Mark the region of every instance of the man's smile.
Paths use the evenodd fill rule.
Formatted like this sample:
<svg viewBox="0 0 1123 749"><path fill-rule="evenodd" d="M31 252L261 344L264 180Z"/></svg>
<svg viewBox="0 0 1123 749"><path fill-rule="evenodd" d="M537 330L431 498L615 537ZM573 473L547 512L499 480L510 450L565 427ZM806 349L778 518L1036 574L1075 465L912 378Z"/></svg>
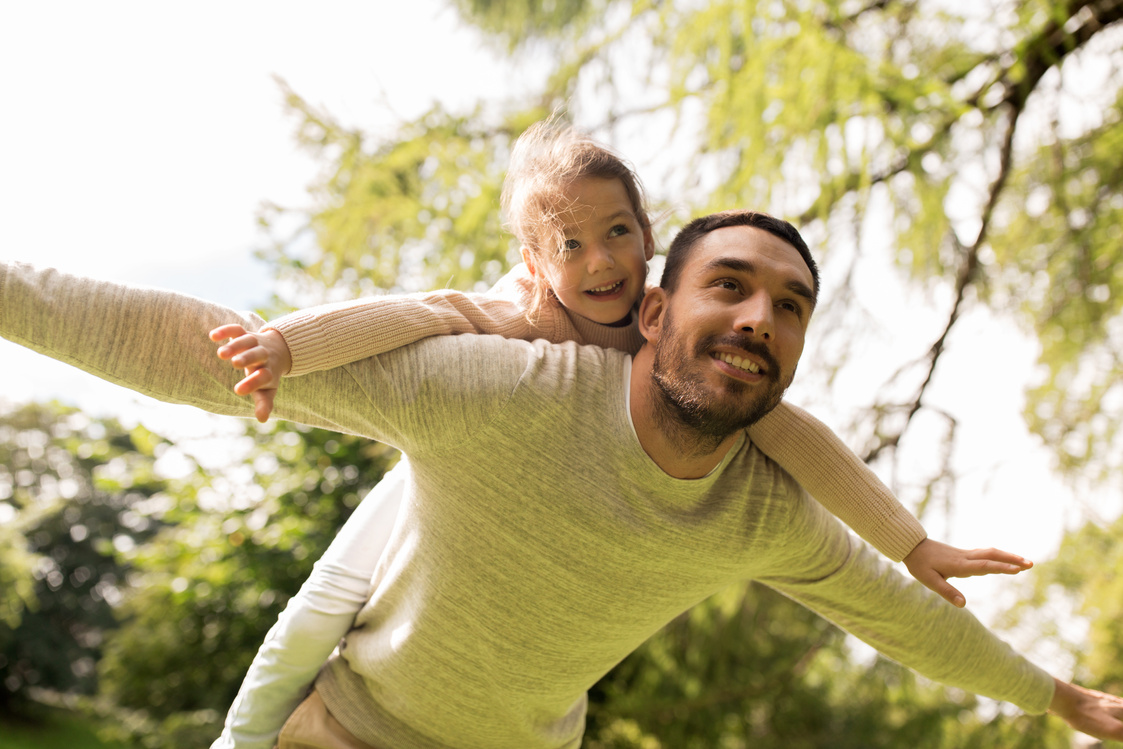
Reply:
<svg viewBox="0 0 1123 749"><path fill-rule="evenodd" d="M754 374L761 374L761 367L755 362L750 359L735 355L723 352L715 352L712 357L733 366Z"/></svg>

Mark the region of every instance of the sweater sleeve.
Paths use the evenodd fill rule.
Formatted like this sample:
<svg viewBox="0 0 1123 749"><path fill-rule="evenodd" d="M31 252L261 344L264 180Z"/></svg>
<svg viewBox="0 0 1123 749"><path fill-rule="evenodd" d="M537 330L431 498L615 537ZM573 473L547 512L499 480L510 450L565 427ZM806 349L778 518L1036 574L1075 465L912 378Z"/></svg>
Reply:
<svg viewBox="0 0 1123 749"><path fill-rule="evenodd" d="M97 280L21 263L0 263L0 336L129 389L169 403L181 403L215 413L251 417L254 403L233 393L240 372L217 357L207 331L234 321L254 331L265 322L253 314L242 313L180 293ZM288 420L383 441L402 448L409 440L401 425L418 409L400 397L418 386L405 381L409 376L409 362L396 362L394 375L387 373L380 358L294 380L277 398L276 414ZM455 420L449 421L449 430L455 436Z"/></svg>
<svg viewBox="0 0 1123 749"><path fill-rule="evenodd" d="M1031 714L1045 713L1053 697L1054 681L1050 675L1017 653L967 611L952 606L914 580L899 573L864 544L857 542L817 503L793 486L789 501L791 517L777 537L778 553L772 555L773 572L756 577L759 581L810 608L899 663L945 685L1011 703Z"/></svg>
<svg viewBox="0 0 1123 749"><path fill-rule="evenodd" d="M279 318L267 326L281 333L290 349L292 367L287 375L295 376L336 367L386 352L431 336L466 334L495 334L505 338L558 340L556 314L550 314L532 324L526 317L528 302L528 273L518 266L490 292L483 294L446 290L414 295L389 295L309 308Z"/></svg>
<svg viewBox="0 0 1123 749"><path fill-rule="evenodd" d="M924 528L899 502L868 466L855 455L829 427L804 410L782 401L780 405L748 430L750 438L755 445L784 469L815 499L891 560L899 562L927 537Z"/></svg>

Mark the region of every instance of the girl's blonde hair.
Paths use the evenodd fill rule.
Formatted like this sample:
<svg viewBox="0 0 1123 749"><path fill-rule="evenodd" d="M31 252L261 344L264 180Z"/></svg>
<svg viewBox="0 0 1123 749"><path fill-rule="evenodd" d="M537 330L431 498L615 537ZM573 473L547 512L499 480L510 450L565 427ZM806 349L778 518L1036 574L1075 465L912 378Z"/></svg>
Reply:
<svg viewBox="0 0 1123 749"><path fill-rule="evenodd" d="M558 215L566 210L563 200L563 190L576 179L587 177L621 180L637 219L644 231L650 230L642 186L634 171L626 161L582 132L551 118L534 124L519 137L514 145L501 197L501 206L508 228L536 261L553 259L564 245L565 239ZM544 273L538 271L535 275L535 294L526 317L533 321L551 292Z"/></svg>

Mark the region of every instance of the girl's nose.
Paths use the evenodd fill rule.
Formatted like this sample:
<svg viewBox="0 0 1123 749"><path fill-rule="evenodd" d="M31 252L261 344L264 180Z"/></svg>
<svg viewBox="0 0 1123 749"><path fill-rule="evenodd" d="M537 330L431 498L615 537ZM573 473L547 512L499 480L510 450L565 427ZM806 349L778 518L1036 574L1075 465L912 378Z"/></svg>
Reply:
<svg viewBox="0 0 1123 749"><path fill-rule="evenodd" d="M587 258L589 272L593 273L611 269L615 266L615 261L611 253L602 245L598 244L589 248Z"/></svg>

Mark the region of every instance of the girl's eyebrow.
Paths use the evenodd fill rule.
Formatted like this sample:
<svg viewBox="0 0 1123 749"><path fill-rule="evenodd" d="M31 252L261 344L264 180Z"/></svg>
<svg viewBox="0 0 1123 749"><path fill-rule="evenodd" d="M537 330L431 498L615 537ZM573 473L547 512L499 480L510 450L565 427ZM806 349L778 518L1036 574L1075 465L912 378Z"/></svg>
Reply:
<svg viewBox="0 0 1123 749"><path fill-rule="evenodd" d="M621 209L603 218L596 217L590 220L600 224L607 224L618 220L619 218L624 217L634 221L638 221L631 210ZM563 235L568 236L575 234L581 229L579 225L566 224L561 227Z"/></svg>
<svg viewBox="0 0 1123 749"><path fill-rule="evenodd" d="M612 214L604 219L605 223L614 221L621 217L629 218L634 220L635 216L632 211L621 209Z"/></svg>

